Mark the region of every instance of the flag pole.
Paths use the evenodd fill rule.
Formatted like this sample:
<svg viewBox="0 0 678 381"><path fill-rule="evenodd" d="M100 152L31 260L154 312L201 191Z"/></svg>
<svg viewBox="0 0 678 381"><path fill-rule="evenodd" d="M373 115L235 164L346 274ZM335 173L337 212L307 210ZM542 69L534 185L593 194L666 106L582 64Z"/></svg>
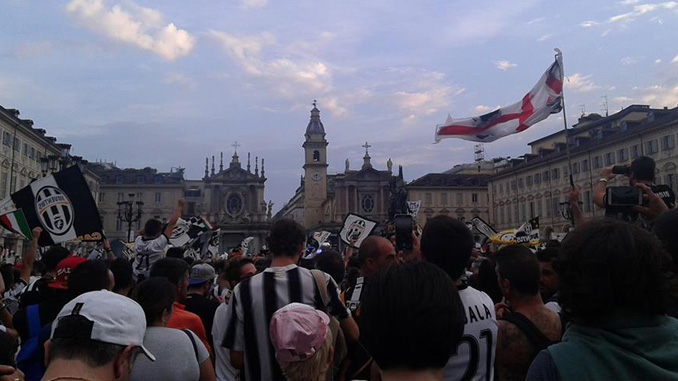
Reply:
<svg viewBox="0 0 678 381"><path fill-rule="evenodd" d="M563 117L564 125L566 150L566 154L568 162L568 171L570 184L573 191L575 186L574 183L572 169L572 161L571 157L569 140L568 127L566 113L565 99L564 90L565 78L564 69L561 50L558 48L554 48L556 53L555 58L558 61L561 73L562 82L561 95L561 101ZM574 216L572 215L569 219L573 227L574 225Z"/></svg>

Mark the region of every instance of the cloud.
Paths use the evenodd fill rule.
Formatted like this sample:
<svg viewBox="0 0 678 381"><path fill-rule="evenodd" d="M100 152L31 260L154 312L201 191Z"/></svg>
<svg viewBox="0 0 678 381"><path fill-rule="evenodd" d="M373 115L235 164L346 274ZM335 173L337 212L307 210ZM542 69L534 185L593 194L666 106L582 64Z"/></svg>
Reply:
<svg viewBox="0 0 678 381"><path fill-rule="evenodd" d="M472 112L482 114L487 113L496 109L492 107L484 105L478 105L474 107L473 108Z"/></svg>
<svg viewBox="0 0 678 381"><path fill-rule="evenodd" d="M598 25L599 23L595 21L585 21L579 24L579 25L584 28L590 28Z"/></svg>
<svg viewBox="0 0 678 381"><path fill-rule="evenodd" d="M678 55L676 55L672 60L671 62L674 63L678 63Z"/></svg>
<svg viewBox="0 0 678 381"><path fill-rule="evenodd" d="M657 85L642 89L639 89L641 93L640 100L645 104L651 105L653 107L675 107L678 103L678 86L672 87L668 87Z"/></svg>
<svg viewBox="0 0 678 381"><path fill-rule="evenodd" d="M662 60L660 59L656 59L654 63L657 64L657 65L662 63ZM676 57L677 59L678 57L678 56Z"/></svg>
<svg viewBox="0 0 678 381"><path fill-rule="evenodd" d="M221 48L249 75L262 81L268 86L274 89L277 94L288 99L297 99L302 95L311 98L318 98L325 96L328 108L334 114L338 116L345 115L347 110L336 97L331 97L333 74L328 64L315 57L310 53L297 48L305 44L293 43L294 48L279 45L274 35L265 32L257 35L237 36L218 31L210 31L209 35L220 44ZM284 56L268 57L269 46L274 46L277 51L285 52Z"/></svg>
<svg viewBox="0 0 678 381"><path fill-rule="evenodd" d="M583 75L576 73L567 77L565 83L565 87L571 91L578 92L588 92L596 90L600 88L600 86L594 84L591 79L592 75Z"/></svg>
<svg viewBox="0 0 678 381"><path fill-rule="evenodd" d="M71 0L66 7L67 12L75 16L81 22L89 28L103 35L112 40L130 45L153 53L163 58L171 61L189 54L195 45L195 38L186 31L178 28L172 23L165 24L161 14L157 10L141 7L129 2L125 10L121 5L106 6L103 0Z"/></svg>
<svg viewBox="0 0 678 381"><path fill-rule="evenodd" d="M678 8L678 2L670 1L662 3L654 4L642 4L634 5L632 10L629 12L613 16L609 20L610 23L621 22L632 22L637 18L646 14L653 12L657 10L670 10Z"/></svg>
<svg viewBox="0 0 678 381"><path fill-rule="evenodd" d="M613 101L619 103L626 103L634 101L632 100L634 99L624 96L619 96L621 97L617 97L613 98Z"/></svg>
<svg viewBox="0 0 678 381"><path fill-rule="evenodd" d="M444 74L437 72L417 71L411 68L397 69L391 68L391 72L396 73L399 71L405 75L404 78L408 78L408 82L396 86L407 87L405 89L393 92L393 98L400 112L406 115L404 122L414 122L418 117L430 115L445 109L449 109L452 103L453 98L463 93L465 89L458 86L447 81Z"/></svg>
<svg viewBox="0 0 678 381"><path fill-rule="evenodd" d="M623 5L631 5L635 4L639 2L639 0L625 0L618 2L618 4Z"/></svg>
<svg viewBox="0 0 678 381"><path fill-rule="evenodd" d="M262 8L268 5L268 0L240 0L240 6L245 9L258 8Z"/></svg>
<svg viewBox="0 0 678 381"><path fill-rule="evenodd" d="M546 34L544 35L543 35L537 39L538 42L542 42L551 39L551 37L554 35L550 34Z"/></svg>
<svg viewBox="0 0 678 381"><path fill-rule="evenodd" d="M502 60L498 61L493 61L493 63L497 69L504 71L517 67L518 65L514 63L512 63L506 60Z"/></svg>
<svg viewBox="0 0 678 381"><path fill-rule="evenodd" d="M14 54L17 58L24 59L28 59L46 55L54 50L54 44L48 41L43 41L41 42L29 42L21 45L15 49Z"/></svg>
<svg viewBox="0 0 678 381"><path fill-rule="evenodd" d="M620 64L623 66L627 66L635 64L640 60L640 57L632 57L628 56L620 59Z"/></svg>
<svg viewBox="0 0 678 381"><path fill-rule="evenodd" d="M163 82L167 84L177 84L182 85L186 87L190 90L194 90L198 87L196 81L192 78L179 73L169 73L164 77Z"/></svg>

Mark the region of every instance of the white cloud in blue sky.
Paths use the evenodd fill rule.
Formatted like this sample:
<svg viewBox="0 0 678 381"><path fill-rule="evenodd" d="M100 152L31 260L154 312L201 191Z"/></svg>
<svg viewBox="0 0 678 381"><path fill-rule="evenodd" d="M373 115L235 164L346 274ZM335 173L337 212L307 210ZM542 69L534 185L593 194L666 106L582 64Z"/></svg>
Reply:
<svg viewBox="0 0 678 381"><path fill-rule="evenodd" d="M611 112L635 102L672 107L678 103L678 2L572 0L562 7L544 0L467 2L459 0L389 1L341 1L211 0L199 2L159 0L75 0L61 1L13 0L4 2L0 25L0 105L20 109L23 115L63 141L72 142L76 153L90 159L116 160L120 166L186 167L190 178L201 178L205 156L230 156L234 139L242 143L241 150L266 159L267 196L280 207L297 188L303 158L301 146L312 100L317 99L329 141L330 172L341 171L347 157L355 168L361 161L364 141L370 141L374 165L384 168L388 158L403 166L408 180L473 159L472 143L450 139L431 146L435 124L443 122L449 112L454 118L475 115L521 99L552 61L554 46L564 51L568 116L577 116L582 104L588 112L600 111L601 96L607 95ZM554 116L522 133L486 145L487 156L517 156L527 151L526 143L562 128L562 121Z"/></svg>

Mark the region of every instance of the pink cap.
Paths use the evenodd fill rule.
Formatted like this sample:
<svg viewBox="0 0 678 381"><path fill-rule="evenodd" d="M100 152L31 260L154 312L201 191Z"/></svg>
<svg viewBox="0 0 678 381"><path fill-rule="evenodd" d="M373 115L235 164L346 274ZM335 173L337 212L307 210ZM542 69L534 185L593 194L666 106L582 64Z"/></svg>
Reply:
<svg viewBox="0 0 678 381"><path fill-rule="evenodd" d="M276 352L276 356L279 361L288 363L293 362L303 361L313 356L322 345L326 338L329 331L328 326L330 319L326 314L307 305L299 303L292 303L275 312L271 319L270 328L270 337Z"/></svg>

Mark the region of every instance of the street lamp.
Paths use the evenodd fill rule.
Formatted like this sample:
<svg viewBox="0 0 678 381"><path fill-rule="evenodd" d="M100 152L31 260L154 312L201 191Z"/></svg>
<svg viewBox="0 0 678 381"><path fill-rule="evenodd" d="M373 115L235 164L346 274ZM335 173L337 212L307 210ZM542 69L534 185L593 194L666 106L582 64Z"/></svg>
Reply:
<svg viewBox="0 0 678 381"><path fill-rule="evenodd" d="M129 193L129 201L123 201L117 202L118 210L117 219L128 224L127 233L127 241L130 242L132 241L132 224L135 222L140 221L143 213L142 208L144 203L141 200L134 202L135 193ZM136 205L136 210L134 210L134 205Z"/></svg>
<svg viewBox="0 0 678 381"><path fill-rule="evenodd" d="M559 204L561 217L566 220L570 221L572 227L573 225L574 227L574 216L572 210L572 208L569 201L564 201L566 202L560 202ZM580 211L581 210L581 206L583 206L583 202L579 201L578 203L580 207Z"/></svg>
<svg viewBox="0 0 678 381"><path fill-rule="evenodd" d="M50 161L48 157L44 156L40 158L40 161L42 176L45 177L49 171L49 169Z"/></svg>

